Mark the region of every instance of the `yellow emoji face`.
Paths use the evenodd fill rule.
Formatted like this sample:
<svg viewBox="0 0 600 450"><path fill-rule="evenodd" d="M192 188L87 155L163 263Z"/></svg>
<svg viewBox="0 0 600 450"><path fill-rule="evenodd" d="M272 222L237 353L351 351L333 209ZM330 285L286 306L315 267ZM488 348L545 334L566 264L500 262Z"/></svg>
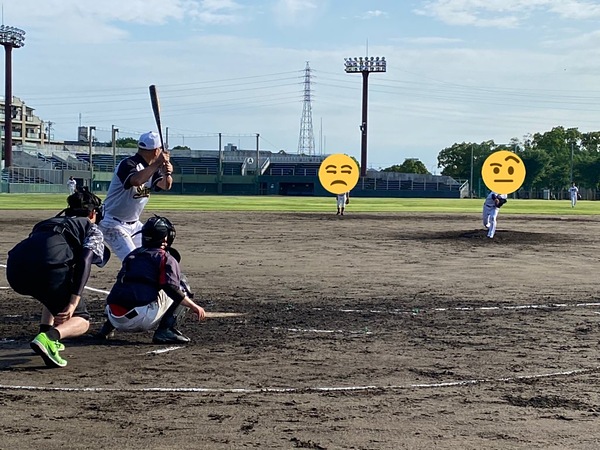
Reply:
<svg viewBox="0 0 600 450"><path fill-rule="evenodd" d="M351 191L356 185L359 178L359 169L357 164L350 156L343 154L334 154L327 157L320 165L318 175L323 188L334 194L341 194Z"/></svg>
<svg viewBox="0 0 600 450"><path fill-rule="evenodd" d="M503 150L492 153L484 162L481 172L483 180L487 188L496 193L507 195L514 192L520 188L524 181L526 174L526 170L523 162L518 155L509 151Z"/></svg>

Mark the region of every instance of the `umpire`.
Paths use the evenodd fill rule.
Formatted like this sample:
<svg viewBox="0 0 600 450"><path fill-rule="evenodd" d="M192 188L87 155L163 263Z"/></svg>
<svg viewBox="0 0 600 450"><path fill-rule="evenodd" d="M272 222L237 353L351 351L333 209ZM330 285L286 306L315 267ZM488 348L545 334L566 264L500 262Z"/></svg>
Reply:
<svg viewBox="0 0 600 450"><path fill-rule="evenodd" d="M82 336L89 328L89 314L81 295L90 274L92 263L102 268L109 259L110 253L104 245L103 235L96 224L101 218L101 200L85 188L67 197L68 208L60 212L56 217L45 220L35 225L29 237L19 243L8 252L6 275L10 286L18 293L34 297L43 304L39 334L33 340L30 345L35 352L41 356L48 367L64 367L68 362L58 353L66 347L58 340Z"/></svg>

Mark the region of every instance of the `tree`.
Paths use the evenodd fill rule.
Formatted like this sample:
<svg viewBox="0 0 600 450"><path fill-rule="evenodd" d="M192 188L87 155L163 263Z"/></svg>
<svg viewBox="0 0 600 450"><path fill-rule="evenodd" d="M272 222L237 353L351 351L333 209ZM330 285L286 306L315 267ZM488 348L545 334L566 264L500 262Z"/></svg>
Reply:
<svg viewBox="0 0 600 450"><path fill-rule="evenodd" d="M570 184L571 162L571 156L572 146L577 146L582 134L575 128L567 129L560 126L554 128L550 131L543 133L536 133L533 137L533 148L544 150L550 158L550 162L540 177L540 183L545 187L555 190L561 189Z"/></svg>
<svg viewBox="0 0 600 450"><path fill-rule="evenodd" d="M191 148L187 146L183 146L180 145L173 147L172 151L173 150L191 150Z"/></svg>
<svg viewBox="0 0 600 450"><path fill-rule="evenodd" d="M126 138L120 138L116 140L116 146L122 148L136 148L138 147L138 143L137 139L136 139L130 137Z"/></svg>
<svg viewBox="0 0 600 450"><path fill-rule="evenodd" d="M479 144L469 143L455 144L451 147L445 149L440 152L438 156L438 167L443 169L441 174L457 179L470 179L471 173L471 167L473 167L473 173L474 179L480 177L481 173L481 168L485 160L494 150L495 145L493 141L485 141Z"/></svg>
<svg viewBox="0 0 600 450"><path fill-rule="evenodd" d="M384 172L412 173L419 174L430 174L425 165L419 160L415 158L408 158L400 165L393 165L382 170Z"/></svg>
<svg viewBox="0 0 600 450"><path fill-rule="evenodd" d="M545 186L541 183L551 160L548 154L543 149L537 149L527 148L523 151L517 152L522 160L526 170L526 175L522 187L524 189L532 189Z"/></svg>

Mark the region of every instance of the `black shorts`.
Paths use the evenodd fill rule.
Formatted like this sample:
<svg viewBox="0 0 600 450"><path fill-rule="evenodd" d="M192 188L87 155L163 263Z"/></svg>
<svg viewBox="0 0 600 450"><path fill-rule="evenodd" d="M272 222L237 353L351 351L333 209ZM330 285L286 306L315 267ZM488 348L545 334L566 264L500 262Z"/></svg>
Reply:
<svg viewBox="0 0 600 450"><path fill-rule="evenodd" d="M53 289L49 289L43 293L38 292L32 296L40 301L54 315L56 315L65 309L69 303L71 295L71 282L66 280L62 284L53 286ZM73 317L80 317L86 320L90 320L90 315L87 309L84 299L81 298L73 314Z"/></svg>
<svg viewBox="0 0 600 450"><path fill-rule="evenodd" d="M52 298L38 298L39 301L55 316L66 308L69 302L70 298L70 293L65 301L64 299ZM81 298L72 316L73 317L80 317L84 319L89 321L90 315L87 309L86 304L84 298Z"/></svg>
<svg viewBox="0 0 600 450"><path fill-rule="evenodd" d="M26 271L20 270L18 263L14 267L9 262L6 273L7 279L12 288L17 292L23 295L30 295L42 303L54 316L65 309L69 303L72 290L72 272L69 268L64 267L53 270L40 271L35 275L35 279L32 283L33 276ZM75 317L81 317L88 321L90 317L83 299L81 299L73 315Z"/></svg>

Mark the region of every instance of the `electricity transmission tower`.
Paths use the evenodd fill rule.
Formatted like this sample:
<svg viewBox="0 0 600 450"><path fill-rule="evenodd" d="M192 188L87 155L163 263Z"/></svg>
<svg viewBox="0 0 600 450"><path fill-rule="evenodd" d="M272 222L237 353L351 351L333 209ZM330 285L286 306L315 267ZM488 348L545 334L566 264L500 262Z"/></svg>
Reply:
<svg viewBox="0 0 600 450"><path fill-rule="evenodd" d="M298 146L298 154L315 155L315 145L312 120L311 93L311 70L307 61L305 71L304 84L303 108L300 128L300 132Z"/></svg>

